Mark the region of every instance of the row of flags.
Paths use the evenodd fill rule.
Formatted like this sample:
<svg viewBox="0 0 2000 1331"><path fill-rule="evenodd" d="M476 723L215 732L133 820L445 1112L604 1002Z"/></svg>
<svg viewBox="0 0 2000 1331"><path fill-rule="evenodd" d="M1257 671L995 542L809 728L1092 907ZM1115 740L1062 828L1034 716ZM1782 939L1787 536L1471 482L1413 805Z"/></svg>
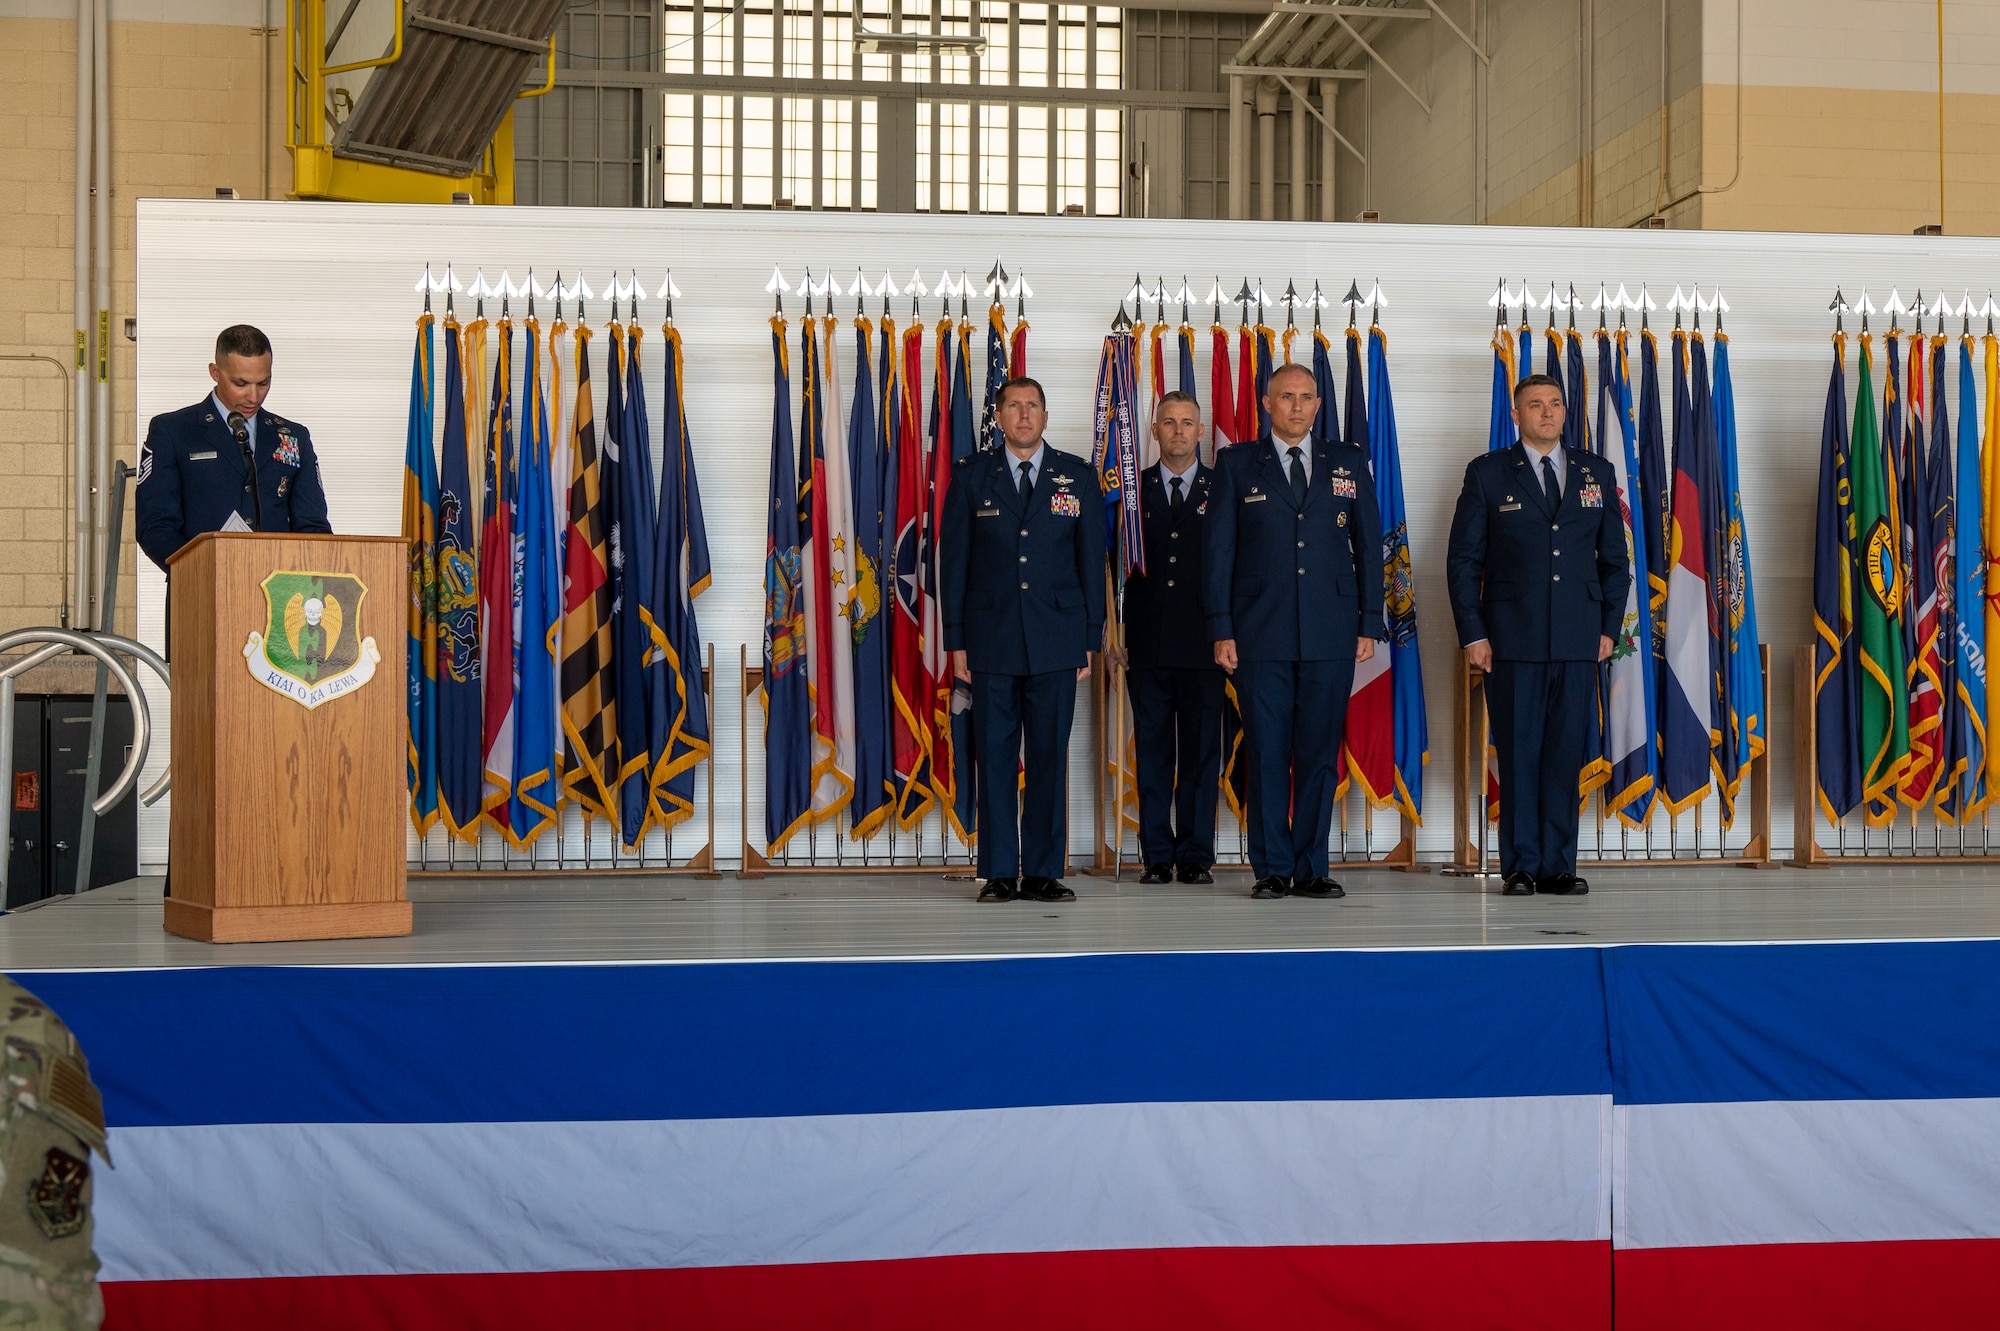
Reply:
<svg viewBox="0 0 2000 1331"><path fill-rule="evenodd" d="M964 845L976 841L976 775L967 686L954 679L942 642L937 538L954 463L976 450L1001 447L994 397L1007 379L1027 373L1027 320L1019 304L1010 329L1003 298L1032 294L997 263L988 277L983 367L969 305L970 282L910 283L911 320L899 334L889 301L894 284L807 278L795 288L778 272L770 281L773 394L765 585L764 674L767 850L846 812L850 839L865 839L889 823L912 830L935 809ZM1315 373L1325 386L1320 429L1369 449L1383 506L1392 647L1355 686L1345 767L1379 807L1393 804L1419 819L1427 735L1385 333L1373 327L1365 388L1358 327L1348 332L1350 411L1344 423L1334 403L1331 341L1315 328ZM1166 340L1173 333L1179 386L1199 399L1193 326L1123 321L1105 344L1094 426L1097 466L1120 469L1104 484L1107 504L1133 506L1133 522L1113 517L1111 574L1118 583L1145 559L1136 517L1138 471L1158 460L1149 431L1151 407L1168 389ZM1223 445L1269 425L1237 417L1237 403L1253 409L1280 355L1291 356L1292 334L1246 325L1247 371L1238 392L1225 354L1215 357L1209 390L1231 405L1213 428ZM927 369L918 299L935 290L947 295ZM1244 781L1234 718L1224 789L1239 812ZM789 293L807 297L794 351L782 298ZM1136 789L1127 745L1123 818L1136 822ZM844 294L857 297L851 321L831 313L831 299ZM841 371L841 345L851 339L855 367ZM882 296L880 318L869 319L863 300ZM1379 402L1372 426L1365 402Z"/></svg>
<svg viewBox="0 0 2000 1331"><path fill-rule="evenodd" d="M553 825L565 800L610 825L629 852L654 828L670 829L693 812L694 770L710 753L710 727L694 602L710 583L710 561L683 396L683 350L669 298L660 360L664 386L657 475L636 299L624 325L613 315L604 329L602 426L592 371L592 331L579 298L574 329L563 321L559 278L556 318L544 337L529 279L529 313L518 331L505 303L497 323L488 325L482 297L475 320L462 327L446 305L444 390L435 393L434 323L427 291L414 351L406 447L402 533L407 544L408 774L413 825L421 835L441 820L451 835L476 843L482 822L523 850ZM442 439L432 436L441 407Z"/></svg>
<svg viewBox="0 0 2000 1331"><path fill-rule="evenodd" d="M1422 768L1428 759L1427 723L1416 624L1415 587L1387 351L1378 312L1388 304L1378 285L1365 297L1356 283L1345 300L1351 315L1345 335L1345 416L1336 390L1332 341L1316 316L1327 305L1316 283L1312 295L1302 297L1292 283L1276 303L1315 310L1310 360L1320 400L1312 436L1357 445L1368 455L1381 515L1389 646L1355 671L1339 768L1338 798L1344 798L1354 781L1374 808L1395 807L1414 824L1422 821ZM1168 390L1164 341L1171 331L1176 342L1177 388L1210 405L1210 461L1216 448L1255 444L1270 433L1262 399L1275 368L1293 362L1299 327L1290 322L1282 331L1249 319L1248 306L1274 303L1246 282L1238 296L1246 311L1236 337L1236 368L1232 374L1229 329L1212 324L1209 386L1205 395L1196 375L1195 331L1185 314L1177 327L1165 323L1163 305L1151 326L1120 312L1101 348L1092 451L1106 505L1114 606L1130 573L1145 571L1139 530L1137 476L1158 460L1149 427L1154 406ZM1226 686L1223 796L1240 818L1248 782L1234 682ZM1112 778L1127 793L1119 812L1127 826L1137 827L1136 762L1129 742L1107 756ZM1130 299L1157 299L1165 283L1149 293L1136 281ZM1122 699L1125 735L1130 736L1129 701ZM1356 319L1362 307L1372 312L1366 331Z"/></svg>
<svg viewBox="0 0 2000 1331"><path fill-rule="evenodd" d="M767 288L778 296L771 328L774 379L765 583L764 667L767 849L774 852L799 832L848 814L849 837L863 840L889 825L913 830L935 809L964 845L976 839L976 777L968 686L956 680L942 642L938 536L954 463L977 449L1000 446L995 397L1008 378L1026 373L1028 323L1020 312L1010 331L1001 297L1032 294L997 265L990 276L984 371L976 371L968 283L939 282L946 306L935 327L931 371L927 377L919 299L930 292L912 279L910 325L899 332L888 300L898 292L887 278L873 287L859 275L845 293L833 277L801 284L808 305L798 327L798 360L792 361L782 297L791 289L779 273ZM851 322L832 313L833 296L856 296ZM862 301L882 296L880 320L867 317ZM840 368L842 342L853 347L852 375ZM813 316L815 295L826 296L826 314ZM793 375L799 382L797 428L793 416ZM948 295L960 296L959 318L951 318Z"/></svg>
<svg viewBox="0 0 2000 1331"><path fill-rule="evenodd" d="M1603 807L1630 827L1644 827L1657 807L1678 815L1717 793L1723 822L1731 822L1745 772L1766 750L1769 735L1748 537L1742 497L1728 337L1719 327L1726 301L1676 292L1668 305L1677 315L1671 337L1672 448L1668 450L1657 338L1645 317L1658 306L1648 297L1628 297L1622 285L1616 295L1598 297L1599 326L1594 335L1597 385L1592 397L1583 332L1556 327L1554 310L1583 308L1574 295L1551 294L1541 370L1562 384L1566 411L1563 446L1605 457L1616 478L1632 581L1611 658L1600 666L1599 702L1578 799L1600 790ZM1519 442L1511 416L1513 387L1534 372L1535 333L1526 316L1527 305L1502 284L1495 298L1489 450ZM1642 314L1636 396L1626 309ZM1488 817L1498 815L1497 763L1489 744L1486 783ZM1716 313L1712 355L1700 327L1700 315ZM1507 310L1522 307L1519 327L1509 330ZM1615 309L1620 322L1611 330L1604 317ZM1692 331L1681 326L1686 311L1694 314Z"/></svg>
<svg viewBox="0 0 2000 1331"><path fill-rule="evenodd" d="M1986 745L1986 720L1995 702L1984 659L1985 646L2000 630L2000 466L2000 340L1992 333L1990 300L1987 332L1976 344L1970 328L1971 301L1955 311L1949 301L1906 307L1892 294L1891 313L1916 310L1916 329L1906 335L1895 319L1881 340L1881 399L1875 401L1876 343L1865 318L1875 308L1865 295L1852 307L1837 292L1833 309L1864 315L1852 407L1847 390L1847 335L1837 327L1824 415L1814 559L1816 771L1820 809L1834 823L1860 806L1867 826L1887 826L1901 808L1930 808L1946 824L1962 824L1981 812L2000 788L2000 751ZM1957 431L1952 430L1945 316L1965 315L1956 356ZM1975 358L1983 364L1984 415L1976 387ZM1933 334L1922 332L1925 312L1938 316Z"/></svg>

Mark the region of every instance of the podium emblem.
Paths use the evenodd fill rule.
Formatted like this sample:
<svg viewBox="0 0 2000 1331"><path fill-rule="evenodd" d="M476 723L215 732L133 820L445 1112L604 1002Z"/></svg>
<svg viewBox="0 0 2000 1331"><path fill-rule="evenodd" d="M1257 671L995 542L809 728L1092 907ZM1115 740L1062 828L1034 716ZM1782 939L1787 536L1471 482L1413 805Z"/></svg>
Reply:
<svg viewBox="0 0 2000 1331"><path fill-rule="evenodd" d="M262 582L267 608L264 628L250 632L243 653L250 673L259 683L312 709L361 687L371 679L381 658L374 638L362 636L361 612L368 589L358 578L343 574L278 569Z"/></svg>

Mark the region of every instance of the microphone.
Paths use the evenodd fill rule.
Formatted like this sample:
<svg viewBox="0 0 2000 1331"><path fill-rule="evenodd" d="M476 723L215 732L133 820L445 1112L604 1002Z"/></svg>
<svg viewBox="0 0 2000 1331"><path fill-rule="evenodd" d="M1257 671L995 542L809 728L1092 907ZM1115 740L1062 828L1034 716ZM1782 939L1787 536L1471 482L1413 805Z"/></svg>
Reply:
<svg viewBox="0 0 2000 1331"><path fill-rule="evenodd" d="M241 451L249 472L250 483L249 488L253 497L253 530L262 531L261 489L254 452L249 436L247 421L240 412L230 412L227 418L227 424Z"/></svg>

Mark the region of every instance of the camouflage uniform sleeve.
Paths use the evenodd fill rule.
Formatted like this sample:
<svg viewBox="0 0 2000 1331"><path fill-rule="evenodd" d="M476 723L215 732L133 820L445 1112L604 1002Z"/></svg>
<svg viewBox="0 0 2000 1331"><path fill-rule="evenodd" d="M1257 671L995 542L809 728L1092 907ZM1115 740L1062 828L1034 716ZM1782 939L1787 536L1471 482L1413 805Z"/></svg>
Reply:
<svg viewBox="0 0 2000 1331"><path fill-rule="evenodd" d="M101 1099L73 1035L57 1016L15 983L0 976L0 1000L6 1003L5 1021L0 1023L0 1069L4 1069L4 1118L0 1118L0 1169L4 1169L4 1187L0 1187L0 1325L36 1328L97 1328L103 1316L94 1251L92 1152L108 1164Z"/></svg>

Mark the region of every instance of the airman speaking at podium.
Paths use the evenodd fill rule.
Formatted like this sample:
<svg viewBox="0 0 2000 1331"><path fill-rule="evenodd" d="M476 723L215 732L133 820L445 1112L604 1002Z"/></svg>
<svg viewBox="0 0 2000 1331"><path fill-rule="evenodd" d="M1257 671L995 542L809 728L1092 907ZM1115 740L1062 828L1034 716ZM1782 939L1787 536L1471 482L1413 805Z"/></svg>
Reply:
<svg viewBox="0 0 2000 1331"><path fill-rule="evenodd" d="M234 325L219 334L209 372L213 391L195 405L153 417L139 455L136 507L138 543L163 570L171 557L196 536L222 530L331 533L319 466L307 428L263 409L272 381L272 347L265 334L250 325Z"/></svg>

